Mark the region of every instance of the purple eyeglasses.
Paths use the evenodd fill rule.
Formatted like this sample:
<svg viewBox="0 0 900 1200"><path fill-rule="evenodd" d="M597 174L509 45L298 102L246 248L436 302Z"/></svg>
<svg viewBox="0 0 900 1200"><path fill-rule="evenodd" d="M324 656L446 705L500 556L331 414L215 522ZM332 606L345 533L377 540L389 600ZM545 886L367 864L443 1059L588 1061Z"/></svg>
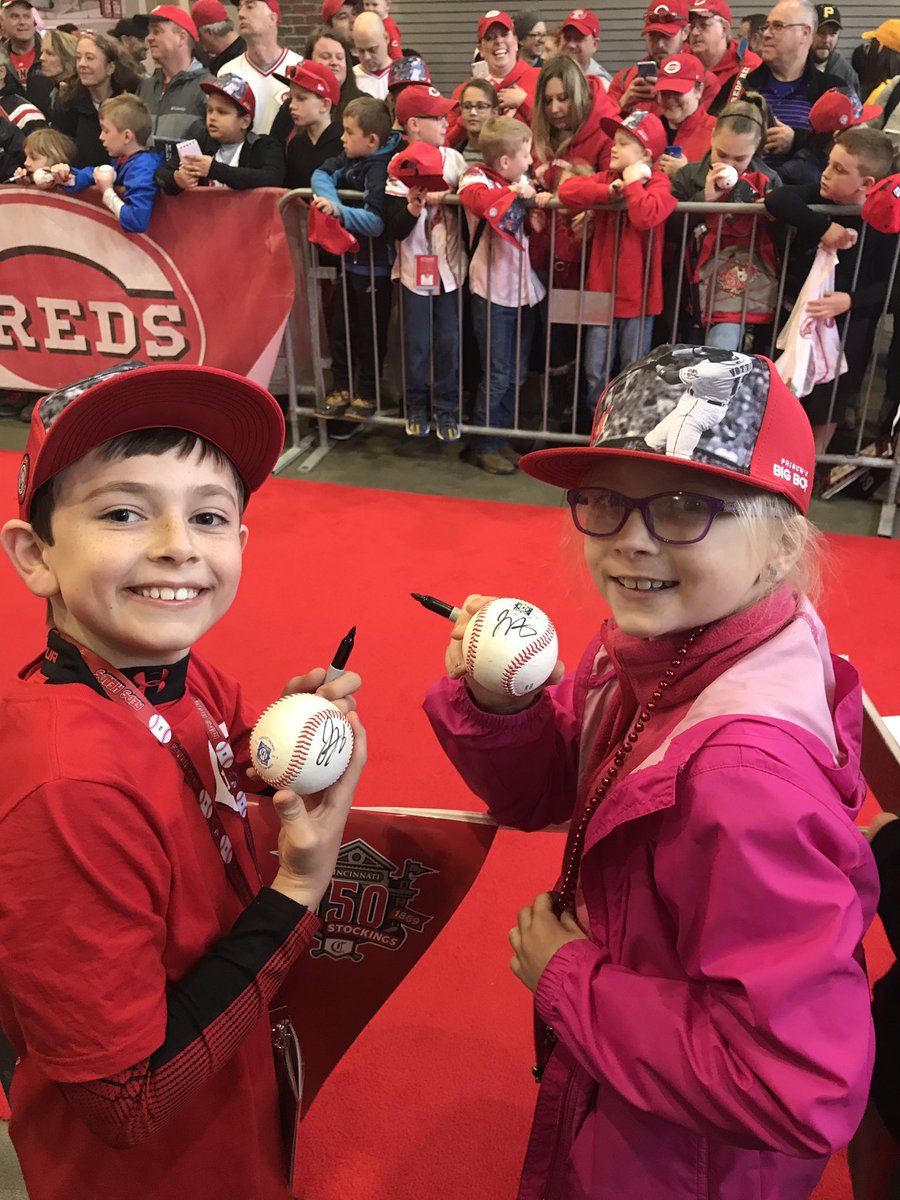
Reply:
<svg viewBox="0 0 900 1200"><path fill-rule="evenodd" d="M650 535L660 542L677 545L694 544L706 537L716 517L723 513L736 514L739 510L737 503L698 493L682 492L664 492L636 499L602 487L582 487L568 490L566 495L576 527L587 536L598 538L609 537L621 531L633 510L639 511Z"/></svg>

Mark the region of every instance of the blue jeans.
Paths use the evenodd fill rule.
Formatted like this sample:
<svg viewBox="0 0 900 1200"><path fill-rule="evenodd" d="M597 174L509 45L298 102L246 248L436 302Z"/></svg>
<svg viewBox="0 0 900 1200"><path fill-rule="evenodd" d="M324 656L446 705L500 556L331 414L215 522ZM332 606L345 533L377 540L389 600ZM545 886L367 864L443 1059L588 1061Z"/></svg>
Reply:
<svg viewBox="0 0 900 1200"><path fill-rule="evenodd" d="M514 425L516 393L516 346L519 317L521 313L521 330L518 361L518 381L520 389L525 383L535 311L528 307L519 308L490 304L490 345L488 345L488 302L480 296L471 295L473 325L482 365L482 376L475 402L474 424L510 428ZM494 453L504 444L505 439L489 436L480 436L472 441L478 453Z"/></svg>
<svg viewBox="0 0 900 1200"><path fill-rule="evenodd" d="M637 317L613 318L611 326L591 326L586 331L584 347L584 368L588 386L588 402L592 412L608 381L607 372L607 353L611 332L612 344L609 362L611 367L615 366L618 351L619 370L623 370L628 365L649 352L652 338L653 316L644 318L643 343L640 338L641 319Z"/></svg>
<svg viewBox="0 0 900 1200"><path fill-rule="evenodd" d="M459 293L442 291L431 295L420 295L404 287L402 293L406 404L407 417L427 417L431 410L431 358L433 352L433 399L435 413L456 416L458 409L459 350Z"/></svg>

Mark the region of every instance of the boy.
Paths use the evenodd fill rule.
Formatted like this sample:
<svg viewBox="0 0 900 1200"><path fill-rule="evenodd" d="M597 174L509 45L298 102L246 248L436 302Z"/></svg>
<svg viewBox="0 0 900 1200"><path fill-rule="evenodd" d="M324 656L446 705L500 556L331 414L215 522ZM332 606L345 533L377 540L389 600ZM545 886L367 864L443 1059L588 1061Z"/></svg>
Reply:
<svg viewBox="0 0 900 1200"><path fill-rule="evenodd" d="M585 286L591 291L614 293L614 307L607 324L588 327L585 337L585 370L589 392L587 399L592 412L618 359L618 371L650 351L654 316L662 311L662 257L664 241L662 226L676 206L668 178L655 164L666 148L666 134L658 116L637 108L623 118L603 117L600 127L613 138L609 169L587 177L573 177L561 183L557 198L572 212L577 212L622 198L626 204L624 219L613 209L593 212L593 236Z"/></svg>
<svg viewBox="0 0 900 1200"><path fill-rule="evenodd" d="M160 189L171 196L202 186L216 186L242 190L260 187L283 187L285 168L283 151L271 136L254 134L251 129L255 113L255 97L249 82L236 74L222 74L214 80L201 83L199 88L208 95L206 119L206 137L200 145L201 154L184 156L178 164L166 161L155 174Z"/></svg>
<svg viewBox="0 0 900 1200"><path fill-rule="evenodd" d="M392 277L400 280L403 317L407 435L420 438L430 434L430 399L433 355L434 402L437 437L442 441L458 441L459 314L458 291L465 276L458 210L439 204L440 193L456 190L466 165L460 153L443 145L447 129L447 115L453 104L432 87L413 85L404 89L396 99L397 118L406 131L410 148L392 159L386 191L389 234L398 241ZM434 193L392 175L401 160L424 174L431 168L439 183Z"/></svg>
<svg viewBox="0 0 900 1200"><path fill-rule="evenodd" d="M72 170L67 164L58 164L53 168L63 188L75 194L95 184L101 190L103 203L117 218L124 232L141 233L147 229L157 191L155 175L163 160L161 155L147 147L153 126L153 118L147 106L135 94L124 93L104 100L99 107L100 139L113 164Z"/></svg>
<svg viewBox="0 0 900 1200"><path fill-rule="evenodd" d="M812 319L830 320L848 314L837 326L842 336L846 327L845 355L848 369L834 381L817 385L801 401L812 423L817 453L825 453L846 406L858 397L870 358L878 319L884 304L896 244L894 237L866 226L861 259L859 245L863 223L859 216L843 217L833 222L826 213L812 213L810 205L862 205L871 188L893 171L893 144L883 131L854 127L836 134L828 163L819 183L783 186L766 196L766 208L777 220L779 230L790 224L797 232L791 244L785 289L785 300L795 301L807 277L819 245L839 251L835 277L835 291L807 305L807 313Z"/></svg>
<svg viewBox="0 0 900 1200"><path fill-rule="evenodd" d="M546 293L529 260L524 200L533 199L536 192L525 176L531 164L531 130L521 121L512 117L495 117L486 122L478 139L484 162L470 166L460 181L459 196L468 214L471 256L469 278L474 329L482 366L482 377L476 397L474 423L512 429L518 393L526 378L535 307ZM500 475L514 474L519 455L505 438L482 434L464 452L465 460L489 473Z"/></svg>
<svg viewBox="0 0 900 1200"><path fill-rule="evenodd" d="M77 1196L150 1200L283 1200L286 1190L268 1004L320 925L314 913L331 874L362 757L357 759L310 821L296 795L281 790L273 799L282 822L279 866L271 887L261 887L246 822L246 791L260 786L247 775L252 718L235 683L190 649L228 611L237 590L247 530L242 521L246 498L263 484L282 448L283 420L272 396L250 381L218 369L127 362L44 397L36 407L19 477L19 518L5 523L0 539L23 583L49 607L48 649L2 688L0 730L8 765L0 792L0 1022L20 1058L13 1081L11 1132L31 1200L60 1200ZM349 710L359 677L345 675L320 690ZM316 690L326 674L320 667L288 685L291 690Z"/></svg>
<svg viewBox="0 0 900 1200"><path fill-rule="evenodd" d="M300 64L289 68L282 79L290 88L289 110L293 126L286 143L287 170L285 184L289 189L310 188L313 171L341 152L342 124L334 117L340 98L340 86L334 73L322 64L306 60Z"/></svg>
<svg viewBox="0 0 900 1200"><path fill-rule="evenodd" d="M364 95L348 103L343 119L342 153L314 171L312 178L313 205L327 215L333 215L351 233L360 239L359 248L345 254L339 292L334 305L331 333L332 388L325 399L322 415L336 417L349 412L353 417L363 419L375 413L382 362L385 357L391 302L390 272L393 255L392 243L385 231L385 189L388 163L395 153L401 135L391 131L391 117L385 102ZM365 193L362 207L344 206L338 196L338 189L356 190ZM349 336L352 329L353 353L349 353ZM345 296L349 323L345 323Z"/></svg>

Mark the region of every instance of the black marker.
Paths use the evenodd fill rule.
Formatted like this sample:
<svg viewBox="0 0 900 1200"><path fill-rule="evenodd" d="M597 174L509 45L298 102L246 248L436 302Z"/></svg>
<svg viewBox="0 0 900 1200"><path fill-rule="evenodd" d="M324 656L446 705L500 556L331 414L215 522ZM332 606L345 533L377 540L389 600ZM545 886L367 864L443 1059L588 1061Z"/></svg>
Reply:
<svg viewBox="0 0 900 1200"><path fill-rule="evenodd" d="M448 619L455 622L462 610L432 596L415 593L411 593L412 598L418 602L428 610Z"/></svg>
<svg viewBox="0 0 900 1200"><path fill-rule="evenodd" d="M338 677L344 672L348 660L354 646L356 627L354 626L342 640L326 673L324 682L327 683Z"/></svg>

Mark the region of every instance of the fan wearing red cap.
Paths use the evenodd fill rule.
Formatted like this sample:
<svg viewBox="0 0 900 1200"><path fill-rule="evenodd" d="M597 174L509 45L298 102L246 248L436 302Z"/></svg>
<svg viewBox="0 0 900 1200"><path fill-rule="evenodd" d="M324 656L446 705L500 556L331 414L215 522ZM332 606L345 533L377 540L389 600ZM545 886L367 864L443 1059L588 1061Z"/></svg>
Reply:
<svg viewBox="0 0 900 1200"><path fill-rule="evenodd" d="M348 41L352 41L352 28L356 13L356 5L345 0L323 0L321 15L322 23L336 32Z"/></svg>
<svg viewBox="0 0 900 1200"><path fill-rule="evenodd" d="M219 0L196 0L190 9L192 19L197 29L199 45L209 57L209 71L214 76L218 74L226 64L243 53L247 47L243 39L238 37L224 4Z"/></svg>
<svg viewBox="0 0 900 1200"><path fill-rule="evenodd" d="M709 150L715 119L706 110L703 100L708 74L700 61L691 54L678 54L662 61L654 88L668 144L666 151L659 159L659 168L672 177L687 163L701 160Z"/></svg>
<svg viewBox="0 0 900 1200"><path fill-rule="evenodd" d="M279 42L280 7L277 0L238 0L238 30L246 44L245 52L228 63L223 70L243 77L253 90L256 100L256 111L251 131L257 134L269 134L283 104L288 98L289 90L282 78L289 67L299 64L302 60L299 54L282 46Z"/></svg>
<svg viewBox="0 0 900 1200"><path fill-rule="evenodd" d="M597 62L594 56L598 50L600 37L600 23L595 13L589 10L576 8L562 21L560 52L567 55L577 62L586 76L598 76L608 85L612 78L611 74Z"/></svg>
<svg viewBox="0 0 900 1200"><path fill-rule="evenodd" d="M289 111L293 129L286 142L286 168L285 185L291 189L311 187L312 173L330 158L336 157L342 150L342 126L337 117L337 110L340 100L340 86L334 72L321 63L305 60L298 65L289 67L283 78L290 88Z"/></svg>
<svg viewBox="0 0 900 1200"><path fill-rule="evenodd" d="M148 14L147 48L156 68L150 77L141 81L138 93L153 115L153 137L183 141L193 139L199 141L205 130L206 97L199 85L210 78L209 72L199 64L194 55L198 37L197 29L189 13L176 5L157 5Z"/></svg>
<svg viewBox="0 0 900 1200"><path fill-rule="evenodd" d="M715 78L718 84L718 93L711 98L708 109L716 115L732 97L738 78L745 79L747 74L761 66L762 59L750 49L741 50L741 44L732 36L732 12L726 0L691 0L688 48Z"/></svg>
<svg viewBox="0 0 900 1200"><path fill-rule="evenodd" d="M255 97L248 82L238 75L226 73L199 85L208 97L205 138L200 144L200 154L180 155L180 163L166 163L157 174L157 180L164 191L172 195L201 186L217 186L243 190L259 187L283 187L285 172L284 153L272 137L252 134L251 128L255 112Z"/></svg>
<svg viewBox="0 0 900 1200"><path fill-rule="evenodd" d="M387 228L397 244L392 276L400 281L405 379L407 436L425 438L434 426L439 441L458 441L459 291L465 278L465 257L460 234L460 210L441 206L441 196L456 189L467 165L459 152L444 145L448 113L453 103L432 87L410 84L396 97L396 118L406 131L409 144L390 161L386 188Z"/></svg>
<svg viewBox="0 0 900 1200"><path fill-rule="evenodd" d="M688 31L688 0L651 0L644 17L642 35L646 48L646 55L640 64L625 68L615 74L609 86L610 97L625 114L636 107L658 113L653 89L660 64L667 58L681 53Z"/></svg>
<svg viewBox="0 0 900 1200"><path fill-rule="evenodd" d="M666 134L658 117L637 108L625 117L601 119L601 128L613 139L609 168L587 177L573 177L561 183L557 196L566 208L575 213L622 198L628 207L622 217L612 208L593 212L593 228L586 280L588 290L615 294L615 304L611 324L590 326L585 335L584 365L588 384L588 403L592 409L608 378L608 360L627 365L649 349L654 316L662 311L662 226L675 207L668 178L655 164L666 147Z"/></svg>
<svg viewBox="0 0 900 1200"><path fill-rule="evenodd" d="M608 611L573 672L559 661L537 693L500 695L481 686L462 650L494 630L484 620L490 600L471 579L442 660L446 674L425 696L424 709L450 762L499 823L528 831L570 825L552 892L509 896L511 972L534 996L539 1093L518 1189L522 1197L639 1197L807 1200L835 1148L847 1144L866 1106L871 1070L870 989L856 949L876 911L878 872L853 823L867 792L860 768L862 687L856 667L829 652L826 632L809 596L817 575L817 542L806 517L815 463L810 427L799 404L765 358L675 344L639 359L609 385L599 404L589 446L540 450L521 459L523 471L566 492L566 524L575 531L596 593L586 609ZM507 617L527 634L532 604L509 600ZM578 1119L558 1119L566 1096ZM568 561L557 584L568 588Z"/></svg>
<svg viewBox="0 0 900 1200"><path fill-rule="evenodd" d="M49 394L36 404L18 479L18 518L5 523L0 540L23 584L49 610L46 649L19 676L4 681L0 705L7 760L0 803L0 861L4 890L0 919L4 952L15 955L16 971L3 971L0 994L3 1029L18 1051L17 1084L37 1105L15 1146L33 1197L83 1194L86 1161L96 1196L203 1200L280 1200L296 1187L286 1177L268 1006L293 963L311 944L320 924L314 914L330 878L363 755L361 750L317 811L314 837L292 791L258 798L283 819L278 867L270 886L262 888L248 829L246 790L258 789L247 746L255 717L236 682L194 651L194 644L226 615L237 593L246 538L245 505L276 465L284 439L284 420L271 394L244 378L219 369L129 361ZM360 678L350 673L322 687L323 669L291 680L290 691L315 691L348 709ZM357 747L366 738L352 714ZM29 752L10 756L16 738Z"/></svg>

